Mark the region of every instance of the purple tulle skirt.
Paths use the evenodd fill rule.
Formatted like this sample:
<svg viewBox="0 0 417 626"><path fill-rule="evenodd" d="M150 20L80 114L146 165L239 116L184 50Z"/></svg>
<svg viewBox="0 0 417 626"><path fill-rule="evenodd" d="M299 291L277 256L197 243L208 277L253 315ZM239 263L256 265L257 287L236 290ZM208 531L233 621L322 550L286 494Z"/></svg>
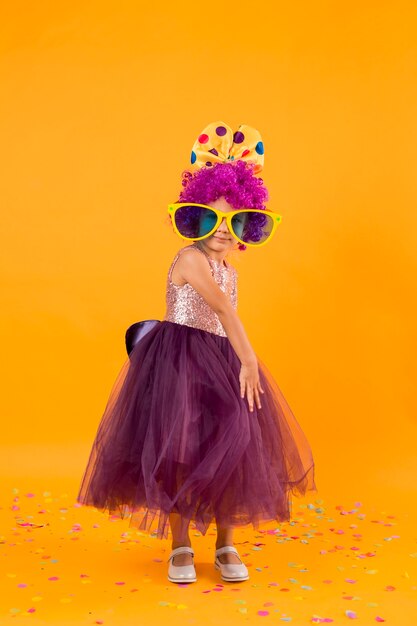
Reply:
<svg viewBox="0 0 417 626"><path fill-rule="evenodd" d="M185 538L190 521L204 536L211 522L222 527L252 525L256 529L261 522L290 520L291 493L302 495L311 490L316 491L313 456L307 440L275 381L258 357L260 383L266 393L260 395L262 408L250 411L246 395L241 399L239 381L240 361L228 338L181 324L157 320L137 341L115 381L95 438L76 501L123 518L129 515L130 525L168 539L168 528L174 524L178 535Z"/></svg>

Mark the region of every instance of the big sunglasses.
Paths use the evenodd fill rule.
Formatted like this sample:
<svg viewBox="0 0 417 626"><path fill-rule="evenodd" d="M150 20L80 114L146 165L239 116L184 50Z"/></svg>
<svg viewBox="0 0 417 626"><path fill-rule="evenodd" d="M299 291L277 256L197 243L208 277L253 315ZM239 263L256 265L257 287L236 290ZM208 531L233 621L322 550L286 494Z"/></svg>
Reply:
<svg viewBox="0 0 417 626"><path fill-rule="evenodd" d="M270 211L251 209L241 209L228 212L223 212L213 207L204 204L187 202L189 203L173 203L168 205L168 209L175 232L183 239L195 241L207 238L214 233L224 217L230 232L239 242L248 246L261 246L269 242L282 218L276 213Z"/></svg>

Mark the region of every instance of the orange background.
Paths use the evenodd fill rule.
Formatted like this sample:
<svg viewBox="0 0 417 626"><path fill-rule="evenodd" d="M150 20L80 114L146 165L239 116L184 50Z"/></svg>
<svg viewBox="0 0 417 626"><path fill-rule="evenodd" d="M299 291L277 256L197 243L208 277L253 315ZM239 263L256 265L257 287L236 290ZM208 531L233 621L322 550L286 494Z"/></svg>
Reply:
<svg viewBox="0 0 417 626"><path fill-rule="evenodd" d="M9 3L0 19L1 255L2 427L0 466L4 486L13 487L44 479L67 485L73 499L112 384L127 357L123 336L130 323L164 316L166 272L181 243L166 222L167 204L177 199L193 142L207 123L221 119L235 129L242 122L260 129L265 147L263 178L270 192L269 208L284 216L273 241L260 249L236 253L230 260L239 271L239 313L254 349L273 374L312 445L315 461L319 495L343 501L365 499L394 511L408 511L417 494L416 415L416 189L417 92L415 27L417 11L413 2L285 3L226 3L215 0L207 4L187 1L161 4L127 2Z"/></svg>

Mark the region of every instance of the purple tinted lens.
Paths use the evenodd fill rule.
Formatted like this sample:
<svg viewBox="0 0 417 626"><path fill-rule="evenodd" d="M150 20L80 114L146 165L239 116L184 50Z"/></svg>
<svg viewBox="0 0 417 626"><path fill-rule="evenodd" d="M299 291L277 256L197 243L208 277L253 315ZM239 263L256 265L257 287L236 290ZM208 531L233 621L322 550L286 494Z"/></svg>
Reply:
<svg viewBox="0 0 417 626"><path fill-rule="evenodd" d="M197 239L205 236L213 230L217 223L217 216L215 212L207 208L198 206L189 205L178 208L175 214L175 223L178 230L182 236L191 239Z"/></svg>
<svg viewBox="0 0 417 626"><path fill-rule="evenodd" d="M249 212L242 211L234 216L232 219L232 225L234 233L243 241L246 243L257 244L263 243L270 236L273 229L273 217L263 211Z"/></svg>

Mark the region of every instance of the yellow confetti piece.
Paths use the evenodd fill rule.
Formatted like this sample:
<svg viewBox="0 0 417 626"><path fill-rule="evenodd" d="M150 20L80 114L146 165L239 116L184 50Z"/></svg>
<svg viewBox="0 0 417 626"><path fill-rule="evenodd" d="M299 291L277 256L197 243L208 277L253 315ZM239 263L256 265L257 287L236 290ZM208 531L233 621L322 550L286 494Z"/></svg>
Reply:
<svg viewBox="0 0 417 626"><path fill-rule="evenodd" d="M31 598L32 601L37 602L42 600L44 598L41 596L35 596Z"/></svg>
<svg viewBox="0 0 417 626"><path fill-rule="evenodd" d="M245 607L240 607L238 610L240 613L245 614L247 613L247 608Z"/></svg>
<svg viewBox="0 0 417 626"><path fill-rule="evenodd" d="M177 607L177 609L187 609L188 607L187 605L183 604L178 604Z"/></svg>
<svg viewBox="0 0 417 626"><path fill-rule="evenodd" d="M368 570L364 573L370 574L374 574L378 573L378 570Z"/></svg>
<svg viewBox="0 0 417 626"><path fill-rule="evenodd" d="M81 579L81 584L91 584L92 581L89 579L83 579L82 581Z"/></svg>
<svg viewBox="0 0 417 626"><path fill-rule="evenodd" d="M18 575L14 573L13 573L9 573L6 575L10 578L14 578Z"/></svg>
<svg viewBox="0 0 417 626"><path fill-rule="evenodd" d="M72 602L72 599L68 598L61 598L60 601L62 603L68 603Z"/></svg>

